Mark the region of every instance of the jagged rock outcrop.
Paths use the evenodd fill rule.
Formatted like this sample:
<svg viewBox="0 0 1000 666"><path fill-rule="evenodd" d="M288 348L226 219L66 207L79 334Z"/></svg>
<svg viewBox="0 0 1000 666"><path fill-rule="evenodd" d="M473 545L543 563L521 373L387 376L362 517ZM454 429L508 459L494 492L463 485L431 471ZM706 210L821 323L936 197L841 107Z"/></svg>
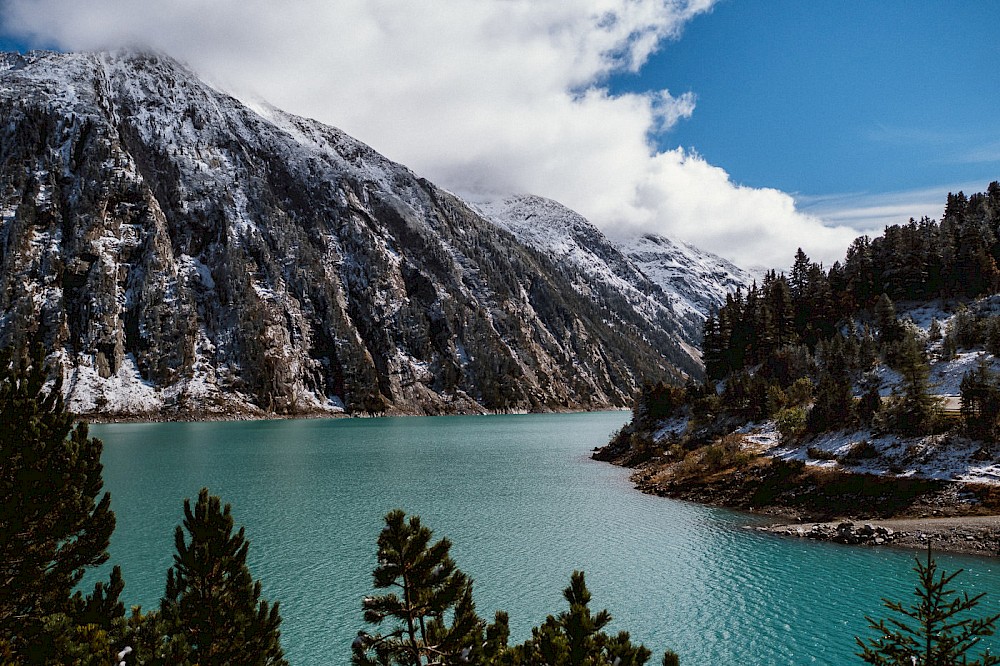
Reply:
<svg viewBox="0 0 1000 666"><path fill-rule="evenodd" d="M84 415L167 417L186 414L295 413L322 411L438 413L624 406L643 378L679 377L698 368L672 333L573 288L574 274L489 222L462 201L335 129L273 109L255 111L208 86L168 57L140 53L64 54L36 52L0 56L0 347L43 342L61 367L70 408Z"/></svg>

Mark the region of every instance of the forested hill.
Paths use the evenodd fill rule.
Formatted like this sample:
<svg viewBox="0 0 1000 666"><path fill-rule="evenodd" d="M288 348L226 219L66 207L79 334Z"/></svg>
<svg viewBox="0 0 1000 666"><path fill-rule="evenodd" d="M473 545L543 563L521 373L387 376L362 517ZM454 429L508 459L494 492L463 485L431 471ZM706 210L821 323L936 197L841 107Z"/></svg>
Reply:
<svg viewBox="0 0 1000 666"><path fill-rule="evenodd" d="M818 344L840 335L862 340L865 333L849 326L852 321L878 324L877 315L881 296L893 301L925 301L939 298L970 299L1000 292L1000 183L993 181L984 194L949 194L941 222L926 218L888 227L878 238L860 237L848 248L845 260L827 269L811 261L800 248L788 275L770 273L761 285L747 292L730 294L725 306L706 322L703 349L708 376L717 379L766 360L783 347L801 344L814 353ZM881 331L883 337L896 335L888 331Z"/></svg>
<svg viewBox="0 0 1000 666"><path fill-rule="evenodd" d="M992 182L984 194L950 194L941 221L926 219L889 227L878 238L857 238L843 260L826 269L799 250L788 274L772 272L747 291L736 290L706 323L703 345L707 379L682 386L647 385L635 401L632 421L593 457L640 468L634 478L645 492L745 509L775 508L811 521L816 517L921 515L929 512L956 515L1000 511L1000 212L1000 184Z"/></svg>
<svg viewBox="0 0 1000 666"><path fill-rule="evenodd" d="M771 273L747 291L736 290L706 323L702 348L707 377L704 383L689 382L685 388L665 385L647 386L636 401L633 421L598 457L634 463L652 457L670 462L732 434L739 450L769 451L764 455L858 465L861 453L870 467L890 474L899 469L922 475L917 462L949 458L939 467L960 477L975 465L977 478L1000 478L1000 457L983 446L1000 438L1000 185L993 181L984 194L949 194L941 221L925 219L888 227L878 238L861 237L852 243L844 260L826 269L799 250L789 273Z"/></svg>

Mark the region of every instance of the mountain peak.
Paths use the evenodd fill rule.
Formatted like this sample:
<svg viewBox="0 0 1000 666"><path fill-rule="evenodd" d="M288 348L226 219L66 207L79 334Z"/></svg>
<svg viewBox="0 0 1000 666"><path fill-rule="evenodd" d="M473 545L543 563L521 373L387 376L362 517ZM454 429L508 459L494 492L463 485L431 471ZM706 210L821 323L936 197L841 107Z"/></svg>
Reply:
<svg viewBox="0 0 1000 666"><path fill-rule="evenodd" d="M0 197L0 346L23 347L40 340L63 370L68 405L80 414L168 417L172 415L299 413L322 411L442 413L627 406L635 389L646 379L679 378L699 368L674 331L622 304L621 296L594 282L587 291L582 273L489 222L463 201L338 130L267 106L254 110L199 80L186 67L159 53L128 52L5 56L0 85L2 179ZM602 238L586 221L566 214L572 238ZM558 204L530 198L533 206L556 210Z"/></svg>
<svg viewBox="0 0 1000 666"><path fill-rule="evenodd" d="M618 243L624 253L647 275L669 293L676 309L681 312L694 312L703 321L707 316L726 302L726 295L738 289L748 290L758 276L751 272L737 266L730 261L689 244L653 234L644 234L635 238Z"/></svg>
<svg viewBox="0 0 1000 666"><path fill-rule="evenodd" d="M754 275L724 259L690 245L653 234L610 240L583 216L555 201L534 195L513 195L478 201L475 206L490 220L512 233L524 243L565 263L574 265L595 281L610 287L653 324L676 332L691 351L701 343L702 326L708 314L724 303L726 294L740 287L746 289L753 283Z"/></svg>

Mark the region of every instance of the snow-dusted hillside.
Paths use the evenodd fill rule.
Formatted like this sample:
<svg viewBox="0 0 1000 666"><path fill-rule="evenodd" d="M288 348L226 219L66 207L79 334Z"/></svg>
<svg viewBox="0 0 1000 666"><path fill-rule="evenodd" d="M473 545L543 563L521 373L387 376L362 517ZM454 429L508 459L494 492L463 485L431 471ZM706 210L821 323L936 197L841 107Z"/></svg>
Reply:
<svg viewBox="0 0 1000 666"><path fill-rule="evenodd" d="M799 460L811 466L857 473L914 477L971 483L1000 484L1000 457L994 442L976 441L952 432L934 435L909 437L897 434L876 432L867 428L829 432L814 437L783 439L774 419L748 424L735 431L743 437L745 449L758 454L786 460ZM1000 295L969 302L954 301L900 304L898 318L908 326L913 326L925 349L930 371L930 392L938 399L940 408L956 418L960 407L960 386L966 373L983 363L994 372L1000 372L1000 360L981 346L959 349L953 357L943 355L943 341L931 339L929 333L933 321L937 320L942 332L954 327L957 312L990 316L1000 315ZM903 392L902 377L880 362L873 372L882 381L878 391L885 397ZM670 441L682 435L688 427L688 418L675 418L661 422L652 437L667 446ZM856 397L860 396L860 387L855 387Z"/></svg>
<svg viewBox="0 0 1000 666"><path fill-rule="evenodd" d="M746 291L753 282L753 276L730 262L687 244L676 243L666 238L647 235L614 243L585 218L555 201L532 195L522 195L475 202L475 206L489 219L512 233L524 243L550 255L563 265L572 265L580 270L585 280L574 284L582 293L593 293L600 286L624 297L630 307L653 324L679 330L684 341L700 356L696 349L701 344L702 326L709 313L725 302L726 294L741 287Z"/></svg>
<svg viewBox="0 0 1000 666"><path fill-rule="evenodd" d="M69 406L80 413L163 416L188 413L300 413L320 410L438 412L625 406L643 378L679 376L698 367L671 329L658 326L608 294L588 294L575 288L583 278L489 223L462 201L334 128L268 108L254 110L215 90L168 57L139 53L67 54L0 55L0 347L44 343L63 366Z"/></svg>
<svg viewBox="0 0 1000 666"><path fill-rule="evenodd" d="M672 305L678 313L699 317L702 322L713 311L725 303L727 294L741 288L745 293L759 277L727 260L686 243L677 242L662 236L646 234L635 238L618 242L618 248L667 293Z"/></svg>

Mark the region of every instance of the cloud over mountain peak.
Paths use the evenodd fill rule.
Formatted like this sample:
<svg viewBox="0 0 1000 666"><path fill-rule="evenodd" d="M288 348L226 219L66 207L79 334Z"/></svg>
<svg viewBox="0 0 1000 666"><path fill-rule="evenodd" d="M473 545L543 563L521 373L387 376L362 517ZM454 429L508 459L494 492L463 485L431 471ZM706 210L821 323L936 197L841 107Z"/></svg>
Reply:
<svg viewBox="0 0 1000 666"><path fill-rule="evenodd" d="M778 191L738 186L726 173L689 150L660 151L650 139L694 114L697 91L652 91L612 94L605 84L612 73L639 70L652 53L679 36L690 19L711 9L713 0L559 0L447 1L426 5L381 0L326 2L307 0L279 7L263 0L219 0L213 3L104 0L82 3L65 0L8 0L5 7L7 29L41 44L70 49L93 49L140 43L168 52L239 97L261 96L281 108L333 124L456 191L536 192L566 203L610 233L652 232L686 240L746 264L785 265L799 244L818 260L839 255L857 232L849 227L828 228L817 218L799 213L792 197Z"/></svg>

